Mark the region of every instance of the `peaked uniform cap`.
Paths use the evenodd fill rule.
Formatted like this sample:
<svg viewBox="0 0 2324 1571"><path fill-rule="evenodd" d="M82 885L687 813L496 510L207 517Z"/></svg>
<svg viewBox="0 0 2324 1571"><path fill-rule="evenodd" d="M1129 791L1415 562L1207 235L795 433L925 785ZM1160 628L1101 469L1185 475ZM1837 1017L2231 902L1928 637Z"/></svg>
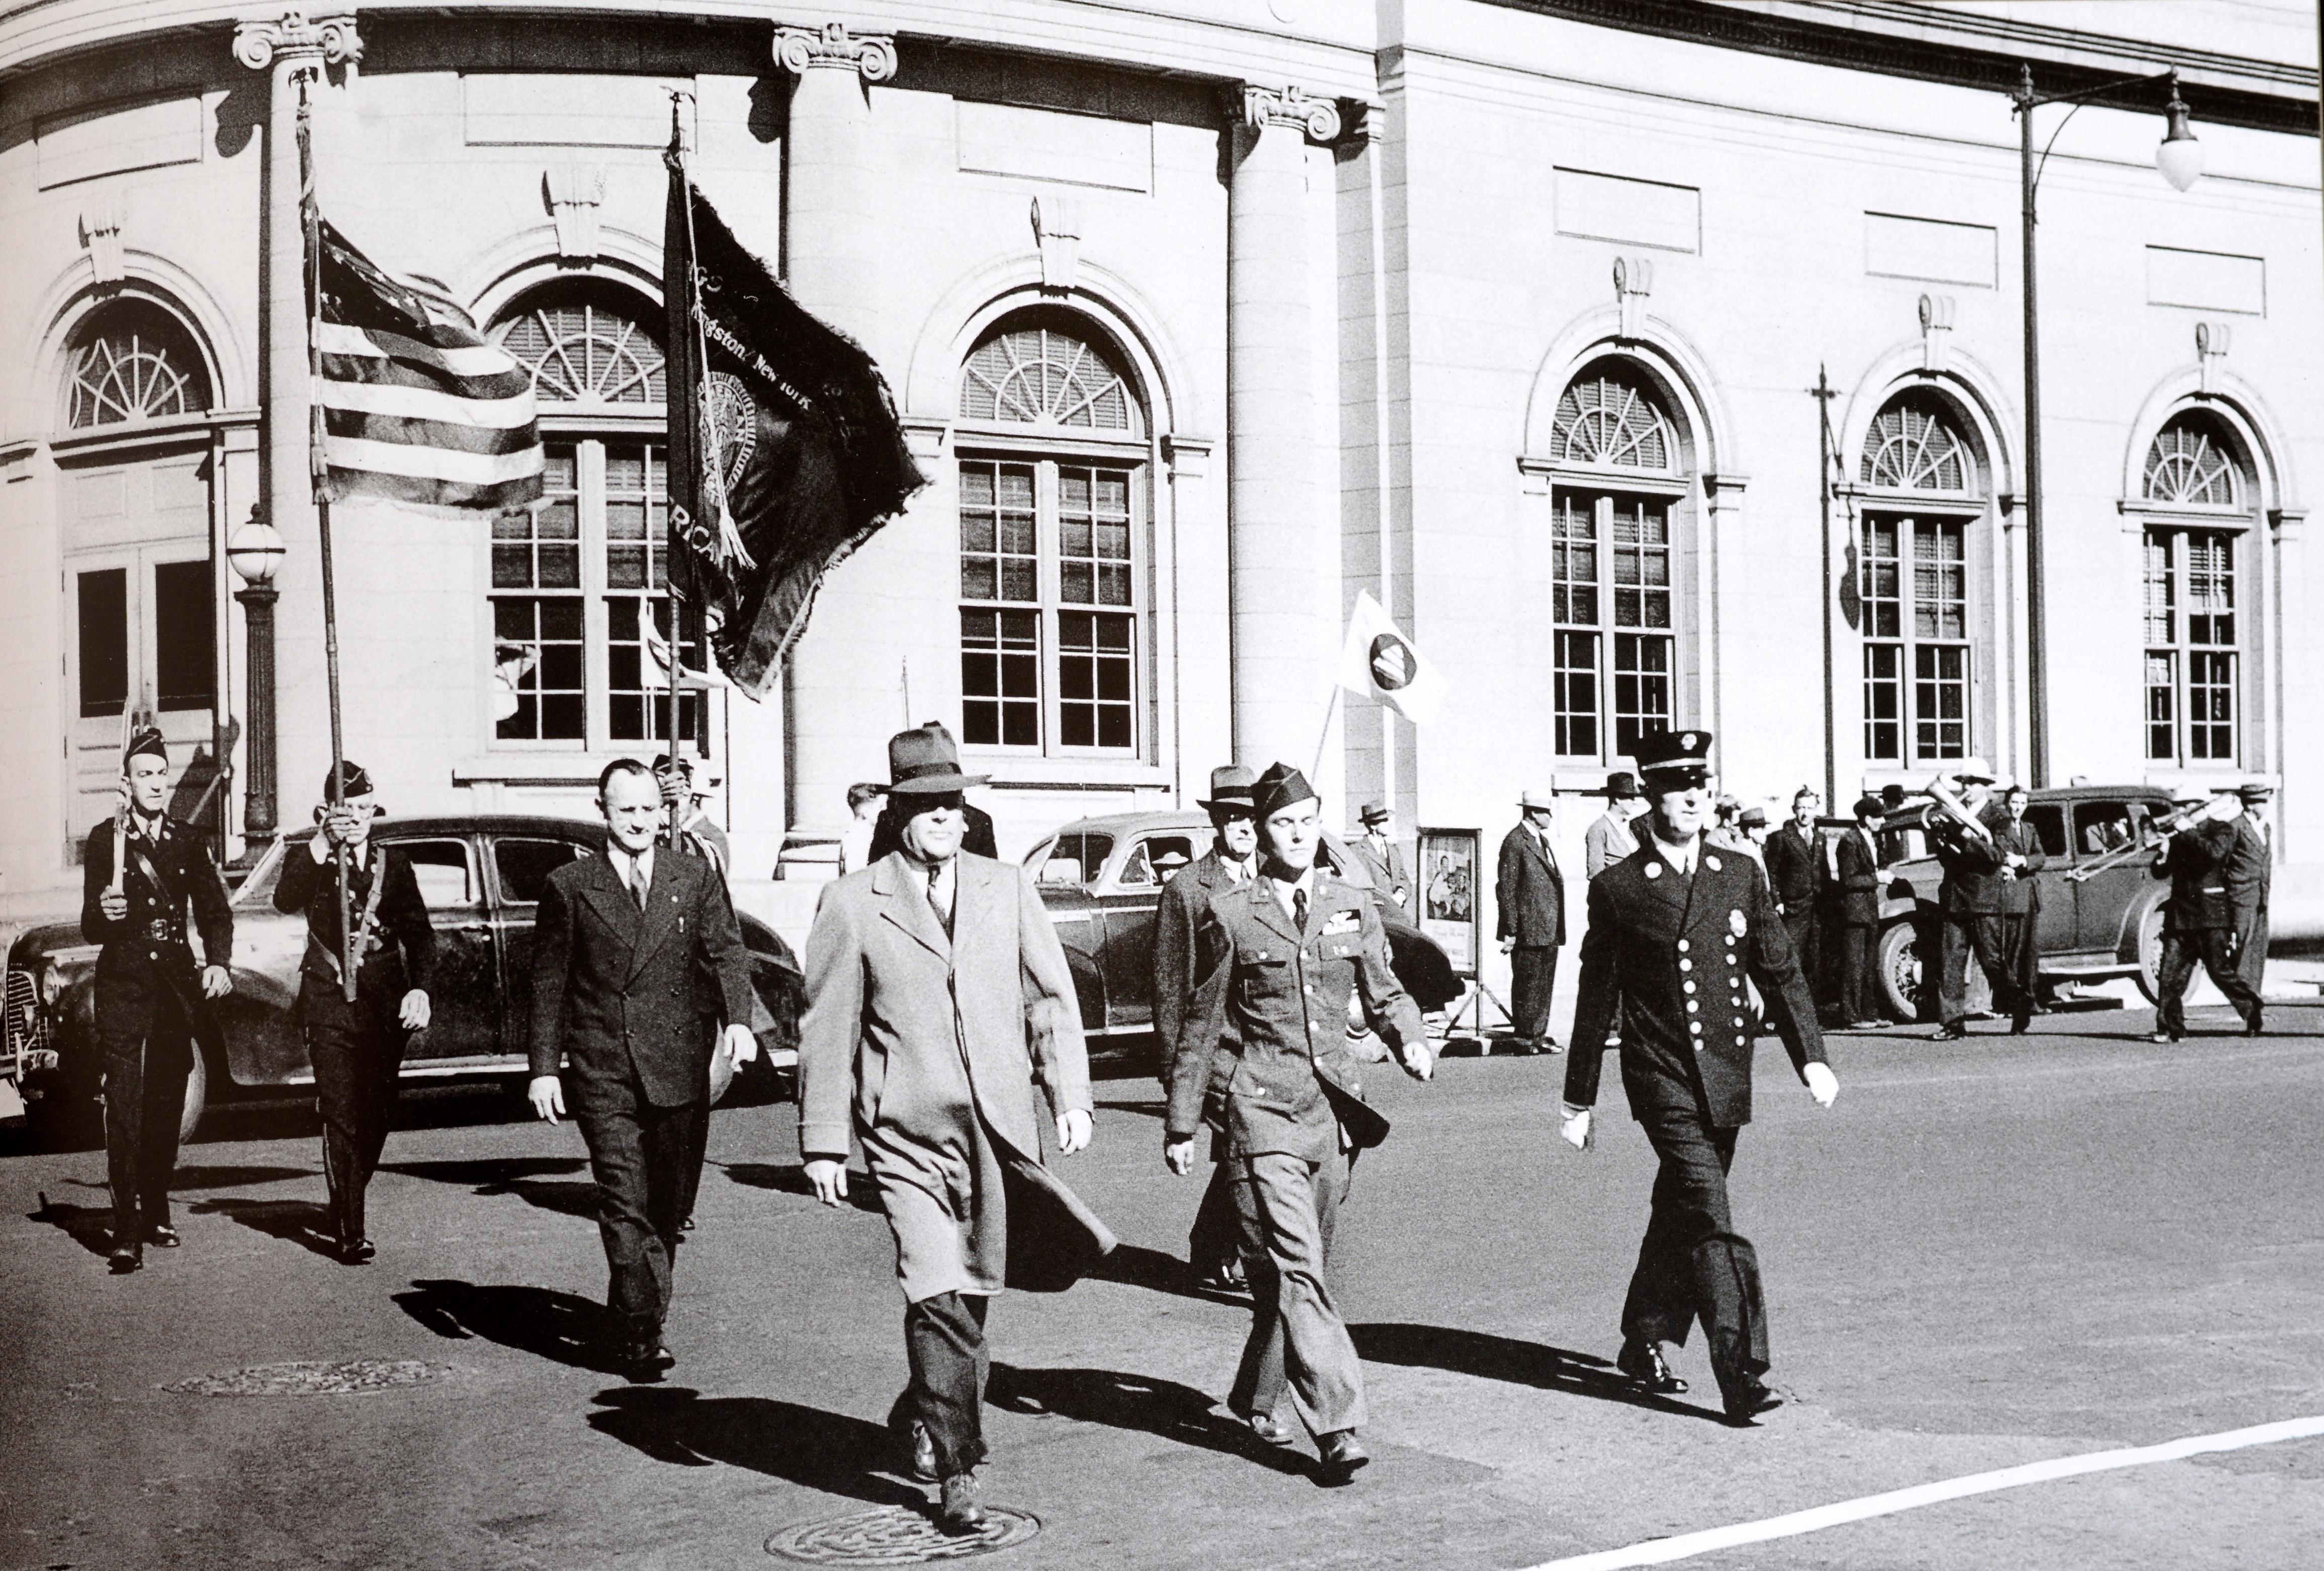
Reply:
<svg viewBox="0 0 2324 1571"><path fill-rule="evenodd" d="M1709 776L1709 752L1713 738L1708 730L1692 730L1677 731L1664 730L1642 734L1630 753L1644 776L1683 774L1693 776L1698 783Z"/></svg>

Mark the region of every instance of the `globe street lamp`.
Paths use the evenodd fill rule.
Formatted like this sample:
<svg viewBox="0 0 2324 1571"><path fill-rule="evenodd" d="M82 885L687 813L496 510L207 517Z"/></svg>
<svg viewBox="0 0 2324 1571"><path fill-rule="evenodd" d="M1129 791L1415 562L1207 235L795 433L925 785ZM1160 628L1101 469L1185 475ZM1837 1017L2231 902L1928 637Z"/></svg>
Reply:
<svg viewBox="0 0 2324 1571"><path fill-rule="evenodd" d="M277 801L274 611L279 594L272 583L286 549L278 531L261 519L259 509L254 506L249 519L234 530L227 542L227 562L245 586L234 596L244 610L248 672L248 787L245 804L245 833L253 840L272 835L277 824Z"/></svg>
<svg viewBox="0 0 2324 1571"><path fill-rule="evenodd" d="M2049 784L2050 746L2046 684L2047 648L2043 559L2036 232L2036 189L2049 151L2074 111L2060 121L2037 161L2034 150L2034 110L2051 104L2071 103L2076 110L2094 96L2127 87L2163 84L2168 87L2165 134L2157 150L2157 167L2175 190L2187 191L2201 175L2202 148L2189 128L2189 107L2180 95L2178 71L2112 80L2071 93L2037 95L2030 65L2024 65L2013 110L2020 120L2023 255L2024 391L2026 408L2024 521L2027 560L2030 783L2038 787Z"/></svg>

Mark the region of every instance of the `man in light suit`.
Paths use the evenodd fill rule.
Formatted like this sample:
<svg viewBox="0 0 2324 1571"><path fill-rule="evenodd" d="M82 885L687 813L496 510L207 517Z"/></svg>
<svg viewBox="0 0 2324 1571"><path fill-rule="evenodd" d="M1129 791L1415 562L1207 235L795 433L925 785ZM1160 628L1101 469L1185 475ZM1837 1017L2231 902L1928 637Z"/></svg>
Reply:
<svg viewBox="0 0 2324 1571"><path fill-rule="evenodd" d="M1608 799L1608 811L1591 825L1585 834L1585 879L1593 880L1607 868L1628 857L1639 848L1633 822L1645 809L1645 800L1634 774L1619 770L1609 775L1604 793Z"/></svg>
<svg viewBox="0 0 2324 1571"><path fill-rule="evenodd" d="M660 1337L671 1294L671 1269L701 1162L714 1052L726 1051L738 1064L755 1057L748 957L718 873L701 857L655 845L663 809L656 781L644 764L624 758L608 765L599 779L598 803L608 830L605 855L580 857L551 873L538 909L533 955L530 1102L551 1124L568 1109L564 1075L571 1077L570 1107L587 1144L599 1197L599 1225L610 1270L609 1306L626 1324L620 1361L632 1378L654 1378L674 1361Z"/></svg>
<svg viewBox="0 0 2324 1571"><path fill-rule="evenodd" d="M966 825L961 793L982 779L962 775L949 735L918 727L890 739L890 816L899 823L899 850L825 887L808 941L799 1061L800 1146L816 1198L835 1207L846 1197L850 1136L862 1144L870 1177L895 1237L911 1381L899 1409L913 1428L915 1472L940 1484L939 1526L954 1534L983 1526L973 1472L986 1454L982 1431L987 1303L1005 1285L1060 1289L1113 1246L1112 1235L1046 1169L1033 1089L1046 1091L1061 1153L1080 1152L1092 1138L1093 1104L1074 985L1052 922L1023 868L961 850Z"/></svg>
<svg viewBox="0 0 2324 1571"><path fill-rule="evenodd" d="M1547 1032L1558 955L1565 937L1563 877L1549 842L1554 817L1554 797L1549 792L1527 790L1520 795L1521 822L1506 835L1499 853L1496 889L1498 937L1512 962L1512 1025L1516 1051L1526 1054L1561 1051Z"/></svg>
<svg viewBox="0 0 2324 1571"><path fill-rule="evenodd" d="M2226 865L2226 884L2236 923L2237 965L2255 997L2262 993L2269 937L2269 907L2273 859L2272 840L2264 814L2273 789L2264 782L2252 781L2236 788L2243 810L2233 822L2236 840Z"/></svg>
<svg viewBox="0 0 2324 1571"><path fill-rule="evenodd" d="M1172 877L1159 898L1153 943L1155 1023L1167 1096L1169 1067L1194 999L1197 939L1215 896L1257 877L1258 832L1252 793L1257 773L1242 766L1224 766L1211 771L1211 797L1199 804L1210 815L1215 836L1212 850ZM1232 1191L1232 1171L1220 1150L1213 1149L1214 1170L1189 1235L1189 1261L1202 1286L1222 1291L1241 1291L1247 1287Z"/></svg>
<svg viewBox="0 0 2324 1571"><path fill-rule="evenodd" d="M1375 802L1363 806L1359 815L1362 833L1349 846L1351 855L1364 865L1382 899L1402 910L1408 908L1412 887L1395 835L1393 814L1385 804Z"/></svg>

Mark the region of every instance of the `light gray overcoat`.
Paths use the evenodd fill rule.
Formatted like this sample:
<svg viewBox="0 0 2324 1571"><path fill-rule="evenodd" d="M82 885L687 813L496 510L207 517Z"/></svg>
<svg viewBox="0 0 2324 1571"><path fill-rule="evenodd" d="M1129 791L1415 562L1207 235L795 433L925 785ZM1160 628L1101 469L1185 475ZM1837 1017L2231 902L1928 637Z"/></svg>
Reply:
<svg viewBox="0 0 2324 1571"><path fill-rule="evenodd" d="M859 1141L898 1242L899 1280L913 1302L945 1291L994 1292L1003 1284L1060 1287L1114 1244L1105 1226L1044 1168L1037 1083L1056 1114L1093 1107L1079 1013L1065 956L1029 876L1018 867L964 852L958 858L951 938L926 900L925 885L899 852L826 886L808 942L798 1068L801 1151L807 1158L845 1157L852 1133Z"/></svg>

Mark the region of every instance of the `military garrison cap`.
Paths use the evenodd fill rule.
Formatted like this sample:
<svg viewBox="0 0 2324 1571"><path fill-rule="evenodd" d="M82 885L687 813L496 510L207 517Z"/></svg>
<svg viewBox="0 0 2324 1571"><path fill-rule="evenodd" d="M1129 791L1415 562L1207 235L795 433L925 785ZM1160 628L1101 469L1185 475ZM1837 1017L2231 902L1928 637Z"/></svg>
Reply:
<svg viewBox="0 0 2324 1571"><path fill-rule="evenodd" d="M147 754L161 759L166 765L168 758L166 740L160 729L149 725L139 729L133 736L124 751L122 767L124 774L127 774L132 760L141 754Z"/></svg>
<svg viewBox="0 0 2324 1571"><path fill-rule="evenodd" d="M1254 788L1254 809L1258 817L1264 820L1279 811L1303 801L1317 798L1317 795L1302 773L1294 767L1277 761L1262 773Z"/></svg>

